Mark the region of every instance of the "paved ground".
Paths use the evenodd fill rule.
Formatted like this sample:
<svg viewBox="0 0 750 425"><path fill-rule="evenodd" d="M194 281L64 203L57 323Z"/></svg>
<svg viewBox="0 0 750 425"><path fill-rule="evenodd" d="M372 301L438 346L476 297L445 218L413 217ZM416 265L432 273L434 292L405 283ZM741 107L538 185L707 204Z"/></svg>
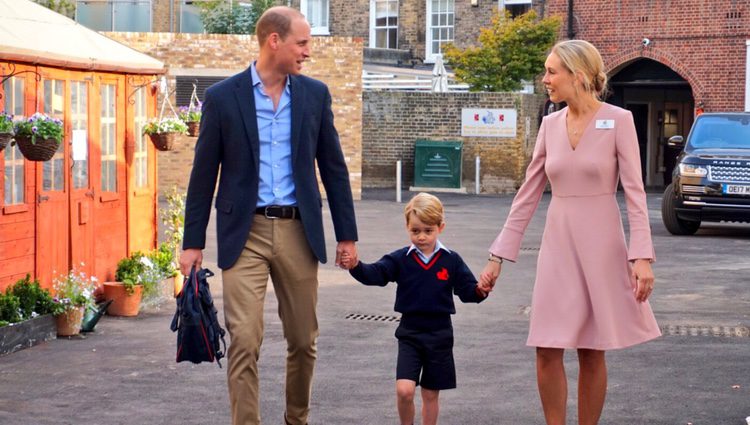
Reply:
<svg viewBox="0 0 750 425"><path fill-rule="evenodd" d="M649 194L649 208L658 260L654 267L658 284L652 303L660 324L670 331L664 337L638 347L609 353L609 393L601 424L653 424L742 425L750 414L750 341L746 331L750 323L750 226L706 226L694 237L673 237L662 226L659 214L660 194ZM59 339L0 358L0 424L229 424L225 371L212 364L174 364L175 336L168 329L174 307L171 301L160 308L152 308L135 318L103 318L95 332L84 338ZM543 423L536 391L533 350L524 346L536 256L548 199L547 195L525 238L519 263L505 267L496 291L481 305L460 305L454 321L459 389L441 393L441 424L527 425ZM344 272L327 265L321 267L319 358L314 389L311 425L385 425L398 423L394 404L395 322L347 319L352 314L391 317L395 286L376 288L359 285ZM512 197L441 195L447 207L447 226L442 242L460 252L477 275L485 262L486 249L502 225ZM361 258L368 261L407 243L401 210L393 191L367 191L357 206L361 240L359 247ZM269 293L266 312L266 334L260 365L263 419L266 424L280 424L283 410L283 365L285 349L273 294ZM569 423L574 423L577 366L574 353L566 354L566 366L570 378ZM711 327L720 332L744 332L743 336L707 336ZM207 249L208 266L216 272L214 244ZM220 273L212 282L214 294L221 305ZM327 221L329 252L334 248L331 226Z"/></svg>

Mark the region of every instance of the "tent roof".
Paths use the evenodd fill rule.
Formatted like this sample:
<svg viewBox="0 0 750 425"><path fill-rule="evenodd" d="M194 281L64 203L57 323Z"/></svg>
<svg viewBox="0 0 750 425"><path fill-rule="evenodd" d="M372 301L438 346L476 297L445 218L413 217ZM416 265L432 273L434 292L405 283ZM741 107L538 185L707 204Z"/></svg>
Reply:
<svg viewBox="0 0 750 425"><path fill-rule="evenodd" d="M111 39L45 7L28 0L0 0L0 59L7 61L16 61L67 68L141 74L163 73L165 70L162 62Z"/></svg>

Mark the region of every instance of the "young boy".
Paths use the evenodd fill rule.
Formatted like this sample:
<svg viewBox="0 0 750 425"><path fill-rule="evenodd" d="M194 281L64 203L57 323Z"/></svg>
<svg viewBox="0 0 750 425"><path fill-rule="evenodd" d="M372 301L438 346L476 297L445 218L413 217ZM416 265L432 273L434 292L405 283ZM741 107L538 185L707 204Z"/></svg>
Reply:
<svg viewBox="0 0 750 425"><path fill-rule="evenodd" d="M358 263L353 265L350 257L344 257L341 262L345 268L349 268L352 276L365 285L384 286L393 281L397 282L395 310L403 314L395 334L398 340L397 380L396 385L398 411L402 425L412 425L415 417L414 395L416 386L421 384L422 406L422 424L436 425L439 411L438 397L439 390L456 388L456 378L453 354L453 335L451 315L455 313L453 292L464 302L482 302L487 296L492 287L478 287L476 279L458 254L441 244L438 237L445 227L443 207L439 199L431 194L421 193L412 198L404 210L407 231L412 245L387 254L374 264Z"/></svg>

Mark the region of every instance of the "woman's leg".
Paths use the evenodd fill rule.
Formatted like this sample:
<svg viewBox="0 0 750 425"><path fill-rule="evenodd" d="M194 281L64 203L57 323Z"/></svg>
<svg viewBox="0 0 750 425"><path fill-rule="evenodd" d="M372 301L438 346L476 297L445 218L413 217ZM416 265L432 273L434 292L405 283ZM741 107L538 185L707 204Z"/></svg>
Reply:
<svg viewBox="0 0 750 425"><path fill-rule="evenodd" d="M538 387L544 413L547 425L565 425L567 394L567 382L564 368L563 359L564 349L537 347L537 375Z"/></svg>
<svg viewBox="0 0 750 425"><path fill-rule="evenodd" d="M423 388L421 389L422 403L422 425L436 425L437 423L439 412L439 390L431 390Z"/></svg>
<svg viewBox="0 0 750 425"><path fill-rule="evenodd" d="M585 349L578 349L579 365L578 402L578 416L580 425L596 425L600 418L606 396L607 380L607 373L605 355L604 351Z"/></svg>
<svg viewBox="0 0 750 425"><path fill-rule="evenodd" d="M397 406L401 425L412 425L414 422L415 412L414 399L416 382L408 379L397 379L396 383L397 399Z"/></svg>

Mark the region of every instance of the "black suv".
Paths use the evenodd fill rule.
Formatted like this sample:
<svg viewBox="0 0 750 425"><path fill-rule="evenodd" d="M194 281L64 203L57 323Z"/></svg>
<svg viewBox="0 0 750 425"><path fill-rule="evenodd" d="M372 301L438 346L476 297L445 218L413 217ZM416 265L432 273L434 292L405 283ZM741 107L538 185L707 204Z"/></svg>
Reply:
<svg viewBox="0 0 750 425"><path fill-rule="evenodd" d="M677 158L671 184L665 190L662 203L662 218L665 226L670 233L677 235L690 235L697 231L702 221L729 221L750 222L750 113L705 113L697 117L688 136L686 144L682 136L672 136L668 142L669 146L685 148Z"/></svg>

